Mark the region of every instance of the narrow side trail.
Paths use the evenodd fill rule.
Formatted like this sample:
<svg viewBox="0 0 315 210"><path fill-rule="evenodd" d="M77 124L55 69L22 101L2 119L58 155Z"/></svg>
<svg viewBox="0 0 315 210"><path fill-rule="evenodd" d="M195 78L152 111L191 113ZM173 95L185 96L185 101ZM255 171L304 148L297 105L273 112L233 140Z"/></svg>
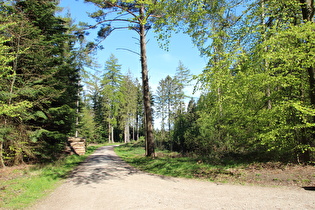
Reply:
<svg viewBox="0 0 315 210"><path fill-rule="evenodd" d="M315 192L302 189L274 188L251 186L228 185L226 184L219 185L214 183L187 179L173 178L164 177L153 175L138 171L124 162L117 156L113 150L114 146L106 146L100 148L87 159L85 163L81 164L65 182L51 194L36 205L31 209L46 210L69 210L74 209L78 210L119 209L205 209L315 209Z"/></svg>

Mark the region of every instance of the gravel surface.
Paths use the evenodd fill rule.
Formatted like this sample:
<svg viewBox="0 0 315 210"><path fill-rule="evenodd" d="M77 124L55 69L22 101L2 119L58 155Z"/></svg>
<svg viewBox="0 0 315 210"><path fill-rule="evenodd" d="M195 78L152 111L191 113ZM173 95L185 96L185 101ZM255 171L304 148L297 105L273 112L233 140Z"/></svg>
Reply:
<svg viewBox="0 0 315 210"><path fill-rule="evenodd" d="M124 162L117 156L113 150L114 146L106 146L100 148L73 172L72 176L67 179L62 185L31 209L48 210L74 210L120 209L315 209L315 191L307 191L303 189L294 189L282 187L273 188L253 186L247 186L220 184L209 182L186 179L164 177L150 174L138 171Z"/></svg>

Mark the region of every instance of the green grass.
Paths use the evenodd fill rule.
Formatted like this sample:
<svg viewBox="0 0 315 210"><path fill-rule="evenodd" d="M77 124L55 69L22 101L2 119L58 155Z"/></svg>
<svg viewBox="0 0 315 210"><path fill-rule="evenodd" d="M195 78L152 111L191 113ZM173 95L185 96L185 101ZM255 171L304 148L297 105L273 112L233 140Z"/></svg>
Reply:
<svg viewBox="0 0 315 210"><path fill-rule="evenodd" d="M201 179L223 183L244 184L266 186L305 186L314 183L313 166L307 166L283 165L278 162L255 162L229 157L218 159L212 159L208 157L184 156L178 153L166 151L156 151L156 157L154 158L145 157L143 143L137 142L129 144L123 145L115 148L115 152L125 161L136 168L150 173L167 176L178 177ZM301 168L304 172L302 175L297 168Z"/></svg>
<svg viewBox="0 0 315 210"><path fill-rule="evenodd" d="M14 178L9 177L3 181L5 182L0 183L0 209L22 209L28 207L33 204L39 199L43 197L56 188L60 184L62 179L66 178L71 171L81 162L85 160L94 150L103 145L99 145L97 146L89 146L85 155L83 156L75 156L77 155L68 156L58 161L47 165L37 166L30 167L26 169L14 171Z"/></svg>
<svg viewBox="0 0 315 210"><path fill-rule="evenodd" d="M141 145L137 144L126 144L115 148L115 152L125 161L131 165L141 170L151 173L167 176L179 177L192 178L197 178L206 179L211 181L221 179L222 182L226 181L220 178L236 175L227 169L232 168L239 166L234 163L228 164L212 164L206 161L199 158L187 157L183 157L177 153L165 151L157 151L157 157L153 158L145 157L144 153L144 149Z"/></svg>

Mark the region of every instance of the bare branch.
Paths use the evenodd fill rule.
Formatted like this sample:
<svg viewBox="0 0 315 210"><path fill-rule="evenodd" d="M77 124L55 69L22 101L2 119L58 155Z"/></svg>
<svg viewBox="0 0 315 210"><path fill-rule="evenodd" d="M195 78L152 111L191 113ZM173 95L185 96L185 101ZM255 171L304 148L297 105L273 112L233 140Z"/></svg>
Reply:
<svg viewBox="0 0 315 210"><path fill-rule="evenodd" d="M141 56L141 54L137 52L133 51L129 49L123 48L118 48L115 50L125 50L133 53L139 55L137 56Z"/></svg>
<svg viewBox="0 0 315 210"><path fill-rule="evenodd" d="M104 20L99 22L94 25L89 26L86 28L81 29L83 30L87 30L96 28L97 26L107 22L113 22L117 21L117 22L119 21L124 22L128 22L138 24L138 22L124 19L110 19L108 20Z"/></svg>
<svg viewBox="0 0 315 210"><path fill-rule="evenodd" d="M140 39L135 37L131 37L134 39L138 41L139 43L140 41Z"/></svg>

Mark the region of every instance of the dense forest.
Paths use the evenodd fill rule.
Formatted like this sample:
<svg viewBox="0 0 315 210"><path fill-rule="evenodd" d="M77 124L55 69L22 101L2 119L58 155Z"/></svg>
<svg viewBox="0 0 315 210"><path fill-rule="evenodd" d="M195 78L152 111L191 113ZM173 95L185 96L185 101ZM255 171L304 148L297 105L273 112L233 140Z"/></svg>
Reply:
<svg viewBox="0 0 315 210"><path fill-rule="evenodd" d="M80 67L74 45L76 38L72 34L73 30L70 19L55 17L57 6L53 1L45 1L29 0L27 1L1 1L0 10L1 25L0 38L1 63L0 80L0 166L19 164L25 161L33 161L37 159L47 160L58 157L63 148L67 136L73 133L75 128L76 104L78 92L80 88L78 84Z"/></svg>
<svg viewBox="0 0 315 210"><path fill-rule="evenodd" d="M146 144L146 156L154 156L154 148L176 151L186 155L197 155L217 159L226 157L264 161L289 161L301 163L314 163L315 159L315 13L314 0L185 0L159 1L145 0L107 1L85 0L100 9L89 15L96 25L83 24L75 25L68 14L64 17L58 16L58 0L1 0L0 5L0 151L0 167L35 161L48 161L58 158L63 152L67 137L77 135L86 138L88 142L128 142L132 140L143 140ZM150 90L149 85L146 58L146 44L145 37L148 31L154 31L163 47L173 33L187 33L208 62L201 75L192 75L181 61L173 73L161 79L157 90ZM106 61L100 76L84 70L93 64L92 52L102 48L99 44L115 30L133 30L138 33L142 78L134 79L131 73L121 74L121 65L115 55L111 55ZM198 99L190 99L184 94L187 86L201 93ZM98 38L96 42L87 41L90 30L97 30ZM117 28L113 23L119 21L127 24ZM158 129L153 130L153 122Z"/></svg>

